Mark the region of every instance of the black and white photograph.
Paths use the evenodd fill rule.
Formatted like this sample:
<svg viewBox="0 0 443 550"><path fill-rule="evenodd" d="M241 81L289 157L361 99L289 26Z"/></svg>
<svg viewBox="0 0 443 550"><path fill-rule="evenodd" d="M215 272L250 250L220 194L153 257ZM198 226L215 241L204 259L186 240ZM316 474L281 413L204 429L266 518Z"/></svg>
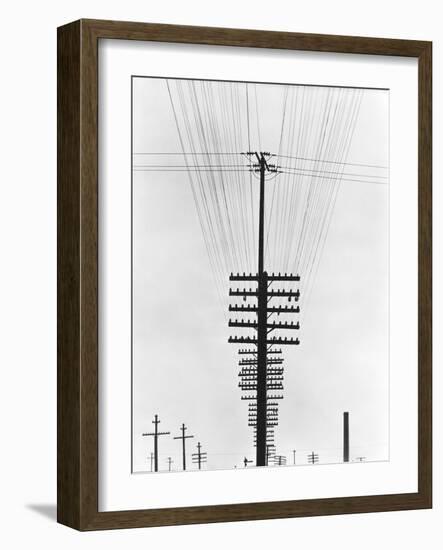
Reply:
<svg viewBox="0 0 443 550"><path fill-rule="evenodd" d="M443 241L443 186L433 184L433 174L443 174L440 151L443 82L440 67L443 51L439 3L424 0L411 10L404 2L375 0L365 6L349 0L263 3L229 0L216 4L201 0L36 2L26 1L4 4L2 114L3 145L2 246L2 398L2 548L29 549L44 540L44 550L95 550L105 541L107 550L227 550L269 550L277 544L320 550L433 550L441 538L443 492L433 473L442 456L442 370L432 366L443 362L442 321Z"/></svg>
<svg viewBox="0 0 443 550"><path fill-rule="evenodd" d="M134 473L190 471L260 467L304 466L389 460L389 228L389 90L273 83L218 81L133 76L132 81L132 452Z"/></svg>

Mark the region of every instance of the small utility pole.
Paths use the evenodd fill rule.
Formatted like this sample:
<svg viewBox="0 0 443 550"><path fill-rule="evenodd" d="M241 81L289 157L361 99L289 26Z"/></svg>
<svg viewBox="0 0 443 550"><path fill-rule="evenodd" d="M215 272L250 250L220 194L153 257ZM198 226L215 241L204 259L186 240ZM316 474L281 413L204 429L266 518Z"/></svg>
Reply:
<svg viewBox="0 0 443 550"><path fill-rule="evenodd" d="M201 444L202 443L198 442L197 447L197 453L193 453L192 456L193 463L197 463L198 465L198 469L201 470L201 464L207 462L207 453L205 452L201 452Z"/></svg>
<svg viewBox="0 0 443 550"><path fill-rule="evenodd" d="M173 462L172 458L170 457L167 458L168 464L168 471L171 471L171 466Z"/></svg>
<svg viewBox="0 0 443 550"><path fill-rule="evenodd" d="M154 438L154 471L158 473L158 437L162 435L168 435L171 433L169 432L159 432L158 430L158 426L160 422L159 418L158 420L158 415L156 414L152 423L155 425L154 432L147 433L143 433L142 436L153 436Z"/></svg>
<svg viewBox="0 0 443 550"><path fill-rule="evenodd" d="M296 462L296 450L292 450L293 456L293 463L295 466Z"/></svg>
<svg viewBox="0 0 443 550"><path fill-rule="evenodd" d="M182 451L183 469L185 472L186 468L186 457L185 444L185 440L188 438L192 438L195 436L191 435L185 435L185 430L186 432L187 428L184 423L183 423L180 429L182 433L182 435L180 436L176 436L172 439L181 439L182 441Z"/></svg>
<svg viewBox="0 0 443 550"><path fill-rule="evenodd" d="M344 412L343 415L343 462L349 462L349 412Z"/></svg>
<svg viewBox="0 0 443 550"><path fill-rule="evenodd" d="M307 458L308 458L308 463L312 464L316 464L319 460L319 455L313 451L309 454Z"/></svg>
<svg viewBox="0 0 443 550"><path fill-rule="evenodd" d="M286 465L286 457L282 455L277 455L275 456L274 457L274 464L279 466Z"/></svg>
<svg viewBox="0 0 443 550"><path fill-rule="evenodd" d="M269 460L275 451L272 449L276 448L274 444L267 444L266 447L266 467L269 463Z"/></svg>
<svg viewBox="0 0 443 550"><path fill-rule="evenodd" d="M150 470L152 473L153 469L154 458L154 454L152 451L150 454Z"/></svg>

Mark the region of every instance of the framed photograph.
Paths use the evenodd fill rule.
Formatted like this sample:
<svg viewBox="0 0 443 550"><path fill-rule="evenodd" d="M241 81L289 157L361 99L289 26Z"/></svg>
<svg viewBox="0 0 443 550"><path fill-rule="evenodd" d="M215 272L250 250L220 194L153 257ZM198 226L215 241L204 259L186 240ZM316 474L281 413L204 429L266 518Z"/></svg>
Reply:
<svg viewBox="0 0 443 550"><path fill-rule="evenodd" d="M431 340L432 304L431 263L432 69L431 42L89 20L81 20L58 28L58 522L80 530L123 528L428 508L432 506Z"/></svg>

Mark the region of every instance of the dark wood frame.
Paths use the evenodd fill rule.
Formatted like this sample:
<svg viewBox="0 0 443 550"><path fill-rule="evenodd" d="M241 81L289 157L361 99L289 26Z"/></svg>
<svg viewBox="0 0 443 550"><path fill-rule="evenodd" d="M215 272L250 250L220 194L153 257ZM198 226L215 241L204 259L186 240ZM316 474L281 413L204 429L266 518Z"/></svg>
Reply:
<svg viewBox="0 0 443 550"><path fill-rule="evenodd" d="M432 42L417 41L168 25L90 20L80 20L58 28L58 480L58 522L80 530L91 530L278 518L430 508L432 504L432 356L432 247L432 151ZM418 389L418 493L189 507L109 512L98 512L98 239L97 234L98 176L98 41L103 38L297 50L413 57L418 58L419 113L418 124L419 256Z"/></svg>

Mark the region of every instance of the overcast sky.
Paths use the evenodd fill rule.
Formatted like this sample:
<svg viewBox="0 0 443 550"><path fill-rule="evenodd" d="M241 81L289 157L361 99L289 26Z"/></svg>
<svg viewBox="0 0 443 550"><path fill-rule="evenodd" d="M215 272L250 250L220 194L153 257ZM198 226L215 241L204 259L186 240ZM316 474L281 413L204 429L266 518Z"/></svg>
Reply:
<svg viewBox="0 0 443 550"><path fill-rule="evenodd" d="M209 469L243 467L243 458L255 459L251 429L247 425L248 403L240 399L237 347L227 342L228 336L235 333L227 325L229 270L226 274L221 301L208 256L187 172L154 172L134 169L133 181L133 471L150 471L149 455L153 449L153 437L141 437L142 432L152 431L154 414L159 414L161 430L172 432L159 440L159 468L167 471L169 455L174 460L173 469L181 467L181 443L171 438L178 435L183 421L195 438L188 440L188 463L198 441L207 452ZM388 185L343 180L338 189L325 244L301 319L300 345L285 348L284 398L279 405L279 424L275 429L276 453L285 455L292 465L292 449L296 450L297 463L305 465L307 452L316 451L322 463L342 461L342 411L349 411L351 459L389 460L388 266ZM133 149L135 153L180 152L182 148L165 78L133 78ZM388 126L389 92L385 90L360 90L361 101L346 162L369 165L356 171L372 175L389 173L375 171L368 166L388 166ZM262 151L278 151L285 86L261 84L255 87L261 131ZM327 90L303 86L305 97L320 113ZM135 155L133 165L141 166L159 159ZM315 155L317 144L311 143L303 150L304 156ZM269 227L280 215L277 208L271 217L267 209ZM245 116L243 102L238 105L240 118ZM297 155L301 151L295 149L286 153ZM295 225L294 238L296 243L298 229ZM243 143L242 151L247 151L248 143ZM268 209L272 190L269 185ZM242 271L255 268L248 265Z"/></svg>

